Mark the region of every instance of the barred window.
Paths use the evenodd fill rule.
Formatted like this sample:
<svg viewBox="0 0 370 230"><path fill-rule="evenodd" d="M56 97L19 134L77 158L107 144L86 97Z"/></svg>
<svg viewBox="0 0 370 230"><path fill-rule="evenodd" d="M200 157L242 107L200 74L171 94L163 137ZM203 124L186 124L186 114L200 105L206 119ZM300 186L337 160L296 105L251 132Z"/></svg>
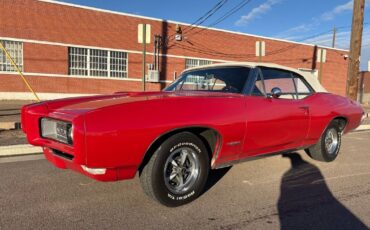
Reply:
<svg viewBox="0 0 370 230"><path fill-rule="evenodd" d="M69 74L72 75L104 77L121 78L127 78L127 62L128 56L126 52L112 51L103 50L97 49L92 49L71 47L69 49Z"/></svg>
<svg viewBox="0 0 370 230"><path fill-rule="evenodd" d="M113 77L119 77L117 78L127 77L127 53L123 52L111 51L110 54L110 76Z"/></svg>
<svg viewBox="0 0 370 230"><path fill-rule="evenodd" d="M90 52L90 75L93 76L108 76L108 51L103 50L91 49Z"/></svg>
<svg viewBox="0 0 370 230"><path fill-rule="evenodd" d="M2 40L1 42L12 58L21 70L23 71L23 42L9 41ZM11 62L7 59L6 55L3 50L0 50L0 71L11 72L12 72L16 71Z"/></svg>
<svg viewBox="0 0 370 230"><path fill-rule="evenodd" d="M207 65L212 64L212 61L199 59L186 59L185 62L185 69L186 69L199 66Z"/></svg>
<svg viewBox="0 0 370 230"><path fill-rule="evenodd" d="M69 71L70 75L78 75L87 76L88 74L88 49L71 47L69 49Z"/></svg>

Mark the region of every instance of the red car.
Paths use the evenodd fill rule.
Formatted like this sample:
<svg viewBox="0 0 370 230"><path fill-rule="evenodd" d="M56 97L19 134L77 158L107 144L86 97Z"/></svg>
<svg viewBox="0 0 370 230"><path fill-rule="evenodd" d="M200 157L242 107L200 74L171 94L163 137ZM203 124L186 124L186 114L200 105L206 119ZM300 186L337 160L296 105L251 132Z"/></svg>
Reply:
<svg viewBox="0 0 370 230"><path fill-rule="evenodd" d="M185 70L177 80L161 92L132 92L49 101L24 106L22 110L22 123L29 142L34 145L41 146L47 159L59 168L68 168L100 181L113 181L133 178L138 171L144 191L151 197L166 206L177 206L190 202L200 195L206 183L209 170L228 166L245 160L278 153L303 149L314 159L327 162L333 161L338 155L341 143L341 136L359 126L364 116L364 111L358 103L347 98L326 92L313 75L297 70L273 64L251 63L230 63L212 65Z"/></svg>

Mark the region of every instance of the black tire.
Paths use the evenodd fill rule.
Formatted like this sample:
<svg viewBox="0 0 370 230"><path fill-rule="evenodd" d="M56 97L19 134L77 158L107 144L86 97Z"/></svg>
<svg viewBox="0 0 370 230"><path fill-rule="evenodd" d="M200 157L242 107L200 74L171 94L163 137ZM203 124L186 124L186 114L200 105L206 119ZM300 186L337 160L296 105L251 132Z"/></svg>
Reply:
<svg viewBox="0 0 370 230"><path fill-rule="evenodd" d="M166 206L170 207L174 207L186 204L194 200L202 193L208 177L209 169L209 155L206 148L201 140L195 135L189 132L181 132L170 137L159 146L141 172L140 179L143 189L148 196ZM182 158L184 150L186 157ZM175 175L172 180L168 179ZM182 181L183 188L181 188L181 181Z"/></svg>
<svg viewBox="0 0 370 230"><path fill-rule="evenodd" d="M317 143L313 146L307 149L305 149L306 153L313 159L324 162L329 162L334 161L337 157L339 153L341 144L341 140L342 132L339 127L338 123L336 121L332 121L327 127ZM329 135L330 137L330 132L333 132L334 136L336 135L337 137L336 147L331 150L329 150L326 146L325 137L326 139Z"/></svg>

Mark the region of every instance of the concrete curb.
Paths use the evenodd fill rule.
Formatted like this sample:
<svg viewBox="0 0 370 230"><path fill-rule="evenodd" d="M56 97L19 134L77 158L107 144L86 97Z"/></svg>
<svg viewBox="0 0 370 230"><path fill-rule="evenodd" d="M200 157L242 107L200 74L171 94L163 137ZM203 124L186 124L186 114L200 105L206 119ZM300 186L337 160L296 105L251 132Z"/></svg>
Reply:
<svg viewBox="0 0 370 230"><path fill-rule="evenodd" d="M0 122L0 130L6 130L21 129L21 122Z"/></svg>
<svg viewBox="0 0 370 230"><path fill-rule="evenodd" d="M27 144L23 144L25 145L16 145L4 146L0 146L0 157L12 156L23 155L27 155L31 154L42 153L43 152L41 147L34 146Z"/></svg>
<svg viewBox="0 0 370 230"><path fill-rule="evenodd" d="M361 125L356 129L353 131L359 131L370 130L370 125Z"/></svg>

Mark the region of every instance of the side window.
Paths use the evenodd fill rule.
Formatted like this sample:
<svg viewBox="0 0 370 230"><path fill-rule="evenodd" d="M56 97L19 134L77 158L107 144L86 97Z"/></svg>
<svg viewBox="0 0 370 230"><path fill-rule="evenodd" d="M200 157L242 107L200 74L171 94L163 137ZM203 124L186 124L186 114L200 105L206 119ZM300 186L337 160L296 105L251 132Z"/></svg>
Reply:
<svg viewBox="0 0 370 230"><path fill-rule="evenodd" d="M265 96L264 91L263 83L261 77L261 76L259 73L258 76L255 82L255 85L254 86L251 94L254 96Z"/></svg>
<svg viewBox="0 0 370 230"><path fill-rule="evenodd" d="M308 86L304 80L302 80L302 77L295 73L293 73L293 79L296 86L297 90L298 99L302 99L312 94L312 91Z"/></svg>
<svg viewBox="0 0 370 230"><path fill-rule="evenodd" d="M224 67L220 68L210 68L191 71L187 72L178 80L176 85L171 86L170 90L182 91L212 91L234 93L242 93L246 82L249 76L250 69L245 67Z"/></svg>
<svg viewBox="0 0 370 230"><path fill-rule="evenodd" d="M282 70L263 67L261 67L261 69L263 76L266 93L268 95L270 95L273 88L276 87L280 88L282 92L282 94L279 98L290 99L295 99L296 93L295 87L291 73L287 71Z"/></svg>

